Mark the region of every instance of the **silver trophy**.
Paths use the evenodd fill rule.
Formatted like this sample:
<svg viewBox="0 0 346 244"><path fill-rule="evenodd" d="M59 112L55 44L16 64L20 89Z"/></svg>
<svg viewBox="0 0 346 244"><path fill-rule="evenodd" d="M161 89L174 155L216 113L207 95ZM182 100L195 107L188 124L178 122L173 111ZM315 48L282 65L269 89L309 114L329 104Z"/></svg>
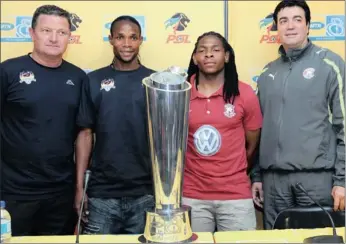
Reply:
<svg viewBox="0 0 346 244"><path fill-rule="evenodd" d="M157 242L164 243L187 242L197 239L196 235L192 233L191 224L191 207L181 205L181 192L187 143L189 108L191 85L186 81L187 75L185 71L178 67L171 67L164 71L155 73L143 80L146 91L146 99L148 122L148 128L151 160L154 184L155 198L155 210L146 212L146 224L144 233L139 240L143 242Z"/></svg>

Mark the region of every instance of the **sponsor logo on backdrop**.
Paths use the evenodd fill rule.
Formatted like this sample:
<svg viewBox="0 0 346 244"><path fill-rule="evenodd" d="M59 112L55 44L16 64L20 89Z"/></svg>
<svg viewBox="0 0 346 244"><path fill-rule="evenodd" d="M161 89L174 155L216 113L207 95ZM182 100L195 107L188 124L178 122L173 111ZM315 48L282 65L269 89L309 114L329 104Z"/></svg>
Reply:
<svg viewBox="0 0 346 244"><path fill-rule="evenodd" d="M314 15L314 18L312 19L310 24L309 39L313 41L341 41L345 40L345 15ZM277 26L274 24L272 12L259 22L260 28L263 32L263 33L260 39L260 43L280 43L279 37L277 33Z"/></svg>
<svg viewBox="0 0 346 244"><path fill-rule="evenodd" d="M255 75L251 77L252 80L250 84L253 89L253 90L256 94L258 91L257 83L259 76L260 75Z"/></svg>
<svg viewBox="0 0 346 244"><path fill-rule="evenodd" d="M31 38L29 34L29 28L31 27L31 23L32 17L26 16L2 16L1 23L1 42L31 42Z"/></svg>
<svg viewBox="0 0 346 244"><path fill-rule="evenodd" d="M176 44L183 43L190 43L189 37L191 36L185 33L185 29L188 27L188 23L190 23L190 19L183 13L176 13L171 17L164 22L165 27L166 31L167 29L171 32L168 36L166 42L167 43L172 43Z"/></svg>
<svg viewBox="0 0 346 244"><path fill-rule="evenodd" d="M32 16L3 16L1 24L1 42L32 42L29 32L29 28L31 28ZM72 27L72 32L71 37L69 43L76 44L80 44L80 35L75 35L74 32L79 28L79 24L83 21L77 14L73 13L70 16Z"/></svg>
<svg viewBox="0 0 346 244"><path fill-rule="evenodd" d="M277 33L277 27L274 22L273 19L273 13L271 13L268 15L259 22L260 28L263 32L262 37L261 35L260 43L280 43L278 34Z"/></svg>
<svg viewBox="0 0 346 244"><path fill-rule="evenodd" d="M257 83L259 76L260 75L254 75L256 76L252 76L252 81L257 84Z"/></svg>
<svg viewBox="0 0 346 244"><path fill-rule="evenodd" d="M257 85L259 77L260 76L262 71L260 67L254 67L248 70L248 74L250 78L250 79L248 83L253 89L253 90L256 94L258 89L257 86Z"/></svg>
<svg viewBox="0 0 346 244"><path fill-rule="evenodd" d="M106 15L105 18L103 32L103 41L109 42L109 38L111 23L114 22L112 21L118 17L119 16L110 15ZM146 21L145 16L141 15L130 15L138 21L141 27L141 31L143 39L143 41L145 41L147 40L146 29Z"/></svg>
<svg viewBox="0 0 346 244"><path fill-rule="evenodd" d="M315 41L341 41L345 40L345 15L316 15L310 25L310 34L309 36L310 40Z"/></svg>
<svg viewBox="0 0 346 244"><path fill-rule="evenodd" d="M71 25L71 32L72 32L69 43L72 44L81 44L80 39L80 35L73 34L78 30L80 24L82 23L82 19L76 14L75 13L71 13L70 15Z"/></svg>

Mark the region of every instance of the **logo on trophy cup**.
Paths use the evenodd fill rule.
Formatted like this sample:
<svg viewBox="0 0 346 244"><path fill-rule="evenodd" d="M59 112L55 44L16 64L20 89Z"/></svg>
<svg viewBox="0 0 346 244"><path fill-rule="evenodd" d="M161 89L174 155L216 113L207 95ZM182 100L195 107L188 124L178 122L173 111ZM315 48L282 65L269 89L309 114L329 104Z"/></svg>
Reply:
<svg viewBox="0 0 346 244"><path fill-rule="evenodd" d="M181 205L181 192L188 132L188 121L191 85L186 81L187 75L185 71L178 67L170 67L169 69L159 72L153 74L143 80L143 84L146 90L146 100L148 120L148 129L151 161L153 176L155 196L155 210L146 212L146 223L144 234L138 239L142 242L157 242L164 243L189 242L197 239L191 228L191 207Z"/></svg>

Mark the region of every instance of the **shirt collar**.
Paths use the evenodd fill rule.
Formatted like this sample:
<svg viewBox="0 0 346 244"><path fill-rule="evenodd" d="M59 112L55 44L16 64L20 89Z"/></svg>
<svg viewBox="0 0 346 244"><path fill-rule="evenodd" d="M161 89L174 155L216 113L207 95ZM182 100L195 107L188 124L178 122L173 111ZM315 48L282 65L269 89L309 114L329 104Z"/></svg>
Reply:
<svg viewBox="0 0 346 244"><path fill-rule="evenodd" d="M191 87L192 85L191 91L191 95L190 100L193 100L198 98L205 99L213 97L221 96L222 98L223 94L223 85L214 93L208 97L205 96L198 91L196 87L195 82L196 74L195 74L191 76L190 81Z"/></svg>
<svg viewBox="0 0 346 244"><path fill-rule="evenodd" d="M308 50L312 47L312 44L310 40L308 38L308 41L306 45L302 48L289 49L288 48L287 53L284 49L282 45L281 45L279 49L279 53L285 60L290 59L294 60L298 59Z"/></svg>

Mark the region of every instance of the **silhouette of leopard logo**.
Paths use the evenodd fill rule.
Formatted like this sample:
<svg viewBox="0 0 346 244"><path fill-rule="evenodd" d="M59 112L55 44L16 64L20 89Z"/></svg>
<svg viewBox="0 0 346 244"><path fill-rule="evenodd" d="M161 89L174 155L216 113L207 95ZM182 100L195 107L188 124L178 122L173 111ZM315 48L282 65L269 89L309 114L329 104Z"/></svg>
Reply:
<svg viewBox="0 0 346 244"><path fill-rule="evenodd" d="M176 13L163 24L165 24L165 28L172 27L175 35L176 31L184 31L187 26L187 25L190 21L190 19L183 13Z"/></svg>
<svg viewBox="0 0 346 244"><path fill-rule="evenodd" d="M71 26L71 30L72 32L77 30L79 28L79 24L82 23L82 19L77 15L73 13L70 14Z"/></svg>

